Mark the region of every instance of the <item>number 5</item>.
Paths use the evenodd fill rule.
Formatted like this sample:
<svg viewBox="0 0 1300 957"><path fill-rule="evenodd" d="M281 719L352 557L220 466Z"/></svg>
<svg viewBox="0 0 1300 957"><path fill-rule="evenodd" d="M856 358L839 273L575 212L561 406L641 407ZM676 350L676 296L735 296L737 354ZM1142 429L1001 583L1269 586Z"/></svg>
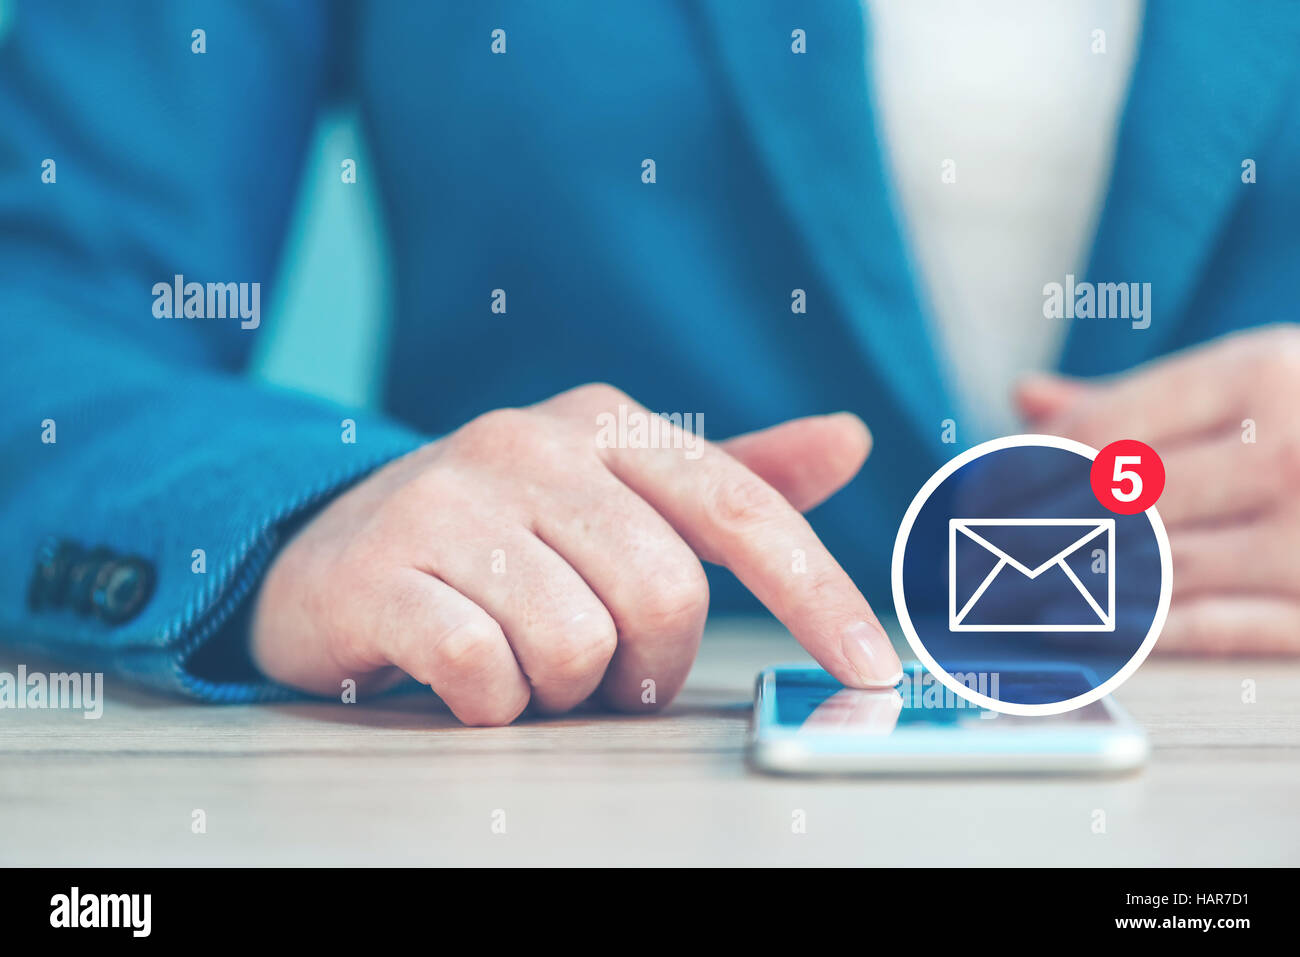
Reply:
<svg viewBox="0 0 1300 957"><path fill-rule="evenodd" d="M1131 464L1137 466L1141 464L1141 456L1116 456L1114 460L1114 469L1113 480L1116 484L1112 489L1113 496L1117 501L1126 503L1134 501L1139 498L1142 492L1143 485L1141 475L1130 469L1124 470L1123 466ZM1131 488L1126 492L1120 491L1117 484L1128 480Z"/></svg>

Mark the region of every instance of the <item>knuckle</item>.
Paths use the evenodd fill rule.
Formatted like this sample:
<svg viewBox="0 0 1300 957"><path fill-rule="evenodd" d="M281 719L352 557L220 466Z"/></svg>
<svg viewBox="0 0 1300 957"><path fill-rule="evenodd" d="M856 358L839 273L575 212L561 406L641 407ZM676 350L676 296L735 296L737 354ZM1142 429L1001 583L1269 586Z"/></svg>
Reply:
<svg viewBox="0 0 1300 957"><path fill-rule="evenodd" d="M655 635L688 635L701 630L708 611L710 594L707 578L701 566L692 558L688 565L690 573L675 572L670 576L656 577L652 596L642 597L635 617L636 627L640 633Z"/></svg>
<svg viewBox="0 0 1300 957"><path fill-rule="evenodd" d="M448 676L460 680L480 674L492 665L494 657L493 649L504 637L498 624L489 620L466 622L452 628L437 638L429 648L428 665L431 675L417 675L420 680L425 681L432 675Z"/></svg>
<svg viewBox="0 0 1300 957"><path fill-rule="evenodd" d="M807 586L809 602L813 605L820 607L833 607L844 603L844 581L842 575L832 571L820 571L811 576Z"/></svg>
<svg viewBox="0 0 1300 957"><path fill-rule="evenodd" d="M500 454L515 455L532 450L540 439L539 420L536 414L528 410L515 408L502 408L485 413L472 420L455 433L451 444L460 451L474 457Z"/></svg>
<svg viewBox="0 0 1300 957"><path fill-rule="evenodd" d="M516 492L532 494L538 486L516 481L521 473L540 481L553 482L573 461L574 438L548 418L530 409L505 408L486 413L462 427L449 441L448 448L457 462L475 476L495 476L507 479L509 487ZM421 487L425 494L434 478L430 477Z"/></svg>
<svg viewBox="0 0 1300 957"><path fill-rule="evenodd" d="M573 388L571 394L582 403L598 409L616 408L619 404L626 404L632 401L628 395L621 390L607 383L601 382L592 382Z"/></svg>
<svg viewBox="0 0 1300 957"><path fill-rule="evenodd" d="M707 497L705 506L708 519L724 529L741 529L763 524L770 521L779 514L779 496L774 489L756 475L750 475L737 479L727 479L716 483Z"/></svg>
<svg viewBox="0 0 1300 957"><path fill-rule="evenodd" d="M581 681L603 672L612 658L617 645L617 636L614 624L607 614L588 614L556 631L544 643L544 655L532 678L549 682L564 683Z"/></svg>

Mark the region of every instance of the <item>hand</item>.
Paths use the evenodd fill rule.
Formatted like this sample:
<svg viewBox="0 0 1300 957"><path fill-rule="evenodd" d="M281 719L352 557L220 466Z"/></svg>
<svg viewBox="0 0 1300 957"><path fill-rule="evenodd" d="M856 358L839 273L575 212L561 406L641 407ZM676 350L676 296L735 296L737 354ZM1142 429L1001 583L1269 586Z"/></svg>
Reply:
<svg viewBox="0 0 1300 957"><path fill-rule="evenodd" d="M261 587L254 613L250 650L258 667L273 680L330 696L350 677L364 690L385 687L406 673L429 685L465 724L509 724L531 700L542 712L564 712L598 691L607 703L624 710L647 711L663 706L678 693L696 653L707 613L708 587L699 559L727 565L828 671L850 687L893 686L902 666L867 602L799 513L826 499L856 474L870 449L870 435L859 419L847 414L795 420L718 445L674 428L675 448L599 448L600 415L652 415L614 388L589 384L532 407L491 411L442 439L390 464L332 502L281 550ZM792 572L794 551L803 550L807 572Z"/></svg>
<svg viewBox="0 0 1300 957"><path fill-rule="evenodd" d="M1286 325L1267 327L1226 337L1106 380L1086 381L1041 375L1020 385L1017 397L1023 415L1035 430L1073 438L1098 448L1120 438L1137 438L1156 449L1166 468L1166 487L1156 506L1169 532L1174 567L1172 608L1156 649L1211 654L1300 654L1300 396L1300 327Z"/></svg>

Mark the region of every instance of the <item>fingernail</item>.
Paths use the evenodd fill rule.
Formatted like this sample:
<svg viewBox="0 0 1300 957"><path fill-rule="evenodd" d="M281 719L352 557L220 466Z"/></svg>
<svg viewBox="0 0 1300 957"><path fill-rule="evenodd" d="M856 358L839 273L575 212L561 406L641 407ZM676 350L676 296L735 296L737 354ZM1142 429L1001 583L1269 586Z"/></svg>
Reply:
<svg viewBox="0 0 1300 957"><path fill-rule="evenodd" d="M859 677L863 687L894 687L902 678L901 662L883 630L879 626L863 621L852 624L845 630L842 641L843 654Z"/></svg>

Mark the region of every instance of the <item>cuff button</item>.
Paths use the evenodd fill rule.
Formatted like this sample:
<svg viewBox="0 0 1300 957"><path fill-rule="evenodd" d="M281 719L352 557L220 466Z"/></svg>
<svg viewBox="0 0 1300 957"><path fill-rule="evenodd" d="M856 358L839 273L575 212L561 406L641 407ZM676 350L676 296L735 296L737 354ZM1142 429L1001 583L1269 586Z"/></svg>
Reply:
<svg viewBox="0 0 1300 957"><path fill-rule="evenodd" d="M94 612L102 621L111 624L121 624L138 615L152 595L155 583L155 573L152 565L143 559L128 557L107 562L101 567L94 581L91 594Z"/></svg>
<svg viewBox="0 0 1300 957"><path fill-rule="evenodd" d="M67 571L64 586L57 600L79 615L89 615L92 611L92 593L95 581L102 569L115 561L115 553L105 547L95 547L73 558Z"/></svg>

